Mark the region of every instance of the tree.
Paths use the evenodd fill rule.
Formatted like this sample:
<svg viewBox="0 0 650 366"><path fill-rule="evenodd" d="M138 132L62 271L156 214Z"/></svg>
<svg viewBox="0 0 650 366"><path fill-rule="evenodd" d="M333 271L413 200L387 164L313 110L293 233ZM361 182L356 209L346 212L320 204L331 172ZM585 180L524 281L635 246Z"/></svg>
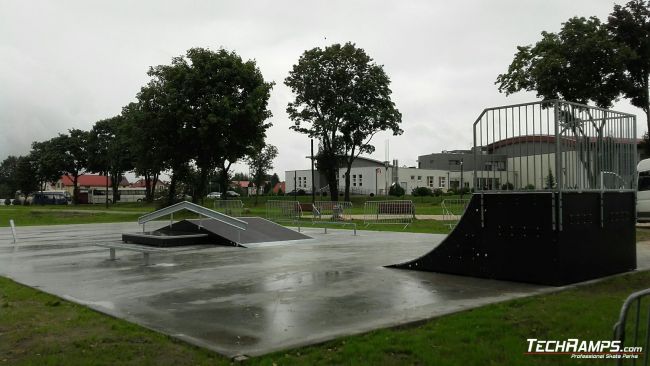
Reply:
<svg viewBox="0 0 650 366"><path fill-rule="evenodd" d="M131 152L131 141L128 136L128 128L126 124L126 120L121 115L107 119L101 120L95 123L89 134L88 141L88 170L103 173L110 177L114 200L116 202L119 198L119 185L123 178L125 172L133 169L133 158Z"/></svg>
<svg viewBox="0 0 650 366"><path fill-rule="evenodd" d="M509 95L523 90L536 92L537 96L545 100L560 99L585 104L592 102L603 108L609 108L620 94L623 71L623 57L618 51L617 45L610 36L605 26L596 17L584 18L573 17L563 24L559 33L542 32L542 39L533 46L518 46L516 54L506 73L497 76L498 90Z"/></svg>
<svg viewBox="0 0 650 366"><path fill-rule="evenodd" d="M550 168L548 171L548 174L545 179L545 189L552 189L554 188L556 184L554 176Z"/></svg>
<svg viewBox="0 0 650 366"><path fill-rule="evenodd" d="M650 98L649 94L650 64L650 1L638 0L629 1L625 6L615 5L613 11L608 18L607 27L611 33L614 40L625 53L626 57L624 58L625 70L622 80L623 84L622 89L623 95L630 100L631 104L645 111L648 131L650 131Z"/></svg>
<svg viewBox="0 0 650 366"><path fill-rule="evenodd" d="M161 65L151 68L147 74L153 79L139 92L138 98L146 114L153 118L147 118L149 123L153 122L162 134L160 153L167 167L172 170L168 200L175 199L177 177L175 171L181 171L188 162L193 161L198 170L200 182L194 196L203 196L208 178L216 168L220 168L225 179L232 164L250 154L263 145L266 130L271 124L264 122L272 115L267 108L272 83L265 82L254 61L243 62L239 56L223 49L216 52L200 48L192 48L183 56L173 58L171 65ZM227 189L228 181L223 181L223 189Z"/></svg>
<svg viewBox="0 0 650 366"><path fill-rule="evenodd" d="M64 173L63 169L64 169L62 159L54 139L41 142L33 142L29 158L33 165L36 177L40 190L43 190L48 182L55 182L59 180Z"/></svg>
<svg viewBox="0 0 650 366"><path fill-rule="evenodd" d="M143 103L131 103L123 108L121 114L124 121L124 132L126 136L130 141L130 146L133 167L136 174L144 178L146 201L151 203L154 199L155 187L157 185L160 173L167 168L164 153L167 149L167 139L164 135L164 130L157 127L158 117L148 109L143 107ZM139 95L146 103L153 105L154 101L146 99L153 96L147 93Z"/></svg>
<svg viewBox="0 0 650 366"><path fill-rule="evenodd" d="M68 134L61 134L51 140L53 144L55 155L54 159L57 160L57 165L62 168L63 175L67 176L73 182L73 194L72 201L75 205L79 203L79 197L78 178L86 172L88 164L88 142L89 132L76 129L70 129Z"/></svg>
<svg viewBox="0 0 650 366"><path fill-rule="evenodd" d="M255 205L257 205L259 192L260 188L264 183L267 176L267 172L273 168L273 160L278 156L278 151L276 147L269 144L259 151L253 154L248 157L248 164L251 171L253 182L257 191L255 197Z"/></svg>
<svg viewBox="0 0 650 366"><path fill-rule="evenodd" d="M372 153L375 147L369 143L378 131L392 130L395 136L403 132L399 127L401 116L391 99L390 81L382 66L377 64L360 48L351 43L345 45L335 44L324 49L316 48L305 51L284 82L295 95L294 101L288 104L287 112L294 123L291 129L305 134L312 138L318 138L322 147L321 155L332 157L340 150L346 170L345 177L345 200L349 200L350 174L352 163L361 153ZM332 159L324 167L332 198L338 200L338 176L334 173L338 168L336 159Z"/></svg>
<svg viewBox="0 0 650 366"><path fill-rule="evenodd" d="M0 163L0 200L9 197L13 197L18 189L15 178L16 174L19 157L13 156L10 155Z"/></svg>
<svg viewBox="0 0 650 366"><path fill-rule="evenodd" d="M280 183L280 179L278 175L276 173L272 173L274 174L270 177L269 192L279 183ZM266 193L268 193L267 191Z"/></svg>

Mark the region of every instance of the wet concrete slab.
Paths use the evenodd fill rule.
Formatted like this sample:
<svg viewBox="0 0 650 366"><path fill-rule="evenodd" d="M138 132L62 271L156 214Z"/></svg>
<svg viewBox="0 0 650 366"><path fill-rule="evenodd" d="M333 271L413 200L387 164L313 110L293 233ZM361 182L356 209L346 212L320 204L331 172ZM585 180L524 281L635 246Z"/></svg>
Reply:
<svg viewBox="0 0 650 366"><path fill-rule="evenodd" d="M18 228L18 244L12 245L10 229L0 230L0 274L25 284L211 349L228 356L243 354L252 356L324 341L340 336L360 333L379 328L399 325L499 301L545 292L552 288L534 285L384 268L383 266L415 258L430 250L443 239L445 235L359 231L357 237L347 230L305 229L310 239L251 244L247 248L197 246L153 254L151 258L152 266L143 266L140 253L118 252L119 261L108 261L108 250L93 245L120 242L121 232L138 232L137 224L119 223ZM650 268L650 245L639 245L639 268Z"/></svg>

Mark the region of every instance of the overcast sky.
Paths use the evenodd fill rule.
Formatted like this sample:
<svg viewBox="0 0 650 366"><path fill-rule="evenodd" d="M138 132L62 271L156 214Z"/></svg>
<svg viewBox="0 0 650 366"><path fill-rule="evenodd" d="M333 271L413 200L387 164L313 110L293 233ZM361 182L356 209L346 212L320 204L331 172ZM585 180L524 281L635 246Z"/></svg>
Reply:
<svg viewBox="0 0 650 366"><path fill-rule="evenodd" d="M282 84L292 66L305 49L353 41L385 68L392 81L393 99L403 116L403 135L380 134L373 139L377 149L373 157L384 161L386 140L390 139L390 158L409 165L415 164L417 156L442 150L470 148L472 123L485 107L535 100L534 94L523 93L508 97L498 92L494 82L498 74L506 70L518 45L527 45L539 40L541 30L558 31L562 22L575 15L606 18L615 2L603 0L494 0L453 2L449 1L214 1L0 1L0 160L11 154L27 154L33 140L45 140L71 128L90 129L95 121L119 114L121 107L134 100L139 88L148 81L146 73L149 66L170 63L172 57L180 55L191 47L224 48L237 51L244 59L255 59L265 78L276 82L270 102L273 126L268 132L268 141L280 149L274 166L283 180L284 170L308 168L309 141L305 136L292 131L285 110L292 93ZM622 100L614 109L637 114L637 126L645 126L645 119L639 110Z"/></svg>

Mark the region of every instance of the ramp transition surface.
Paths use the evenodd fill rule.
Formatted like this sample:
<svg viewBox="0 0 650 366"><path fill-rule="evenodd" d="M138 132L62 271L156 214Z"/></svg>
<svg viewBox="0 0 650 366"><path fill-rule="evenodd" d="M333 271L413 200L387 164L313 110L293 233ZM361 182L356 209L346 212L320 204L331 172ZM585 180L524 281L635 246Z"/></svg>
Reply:
<svg viewBox="0 0 650 366"><path fill-rule="evenodd" d="M248 223L246 231L241 231L220 221L209 219L200 219L183 220L161 228L159 231L166 231L195 232L208 234L209 238L208 242L223 245L232 245L268 242L311 239L310 237L291 229L262 218L256 217L245 217L240 219Z"/></svg>
<svg viewBox="0 0 650 366"><path fill-rule="evenodd" d="M473 195L467 208L459 223L443 242L429 252L414 260L390 266L394 268L438 272L487 278L553 285L563 285L636 269L635 228L635 197L633 192L577 192L563 193L561 198L554 192L530 192L526 193L477 193Z"/></svg>

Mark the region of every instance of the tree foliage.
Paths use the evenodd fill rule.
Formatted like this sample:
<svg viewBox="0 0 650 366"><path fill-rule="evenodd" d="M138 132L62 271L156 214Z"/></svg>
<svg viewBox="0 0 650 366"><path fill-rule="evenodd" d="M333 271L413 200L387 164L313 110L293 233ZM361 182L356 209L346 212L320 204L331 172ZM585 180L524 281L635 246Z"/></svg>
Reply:
<svg viewBox="0 0 650 366"><path fill-rule="evenodd" d="M124 177L124 173L133 169L133 157L131 153L131 140L129 137L129 130L125 118L120 115L107 119L101 120L96 122L90 132L88 138L88 170L99 173L103 173L110 177L114 200L117 201L119 196L118 191L120 183Z"/></svg>
<svg viewBox="0 0 650 366"><path fill-rule="evenodd" d="M177 179L176 172L181 171L188 162L193 161L199 172L196 196L202 195L209 176L217 168L223 171L222 176L227 177L231 165L263 146L266 130L271 125L265 121L272 115L267 108L272 83L265 82L254 60L245 62L235 53L221 49L215 52L200 48L192 48L183 56L173 58L171 65L161 65L151 68L148 74L152 79L141 91L138 96L146 124L154 124L159 133L157 144L166 166L173 171L168 200L174 200ZM229 185L224 180L223 190Z"/></svg>
<svg viewBox="0 0 650 366"><path fill-rule="evenodd" d="M625 6L615 5L613 11L608 18L607 26L614 40L625 53L624 63L626 68L622 80L622 86L621 90L624 96L630 100L631 104L643 110L646 115L648 131L650 131L650 103L649 90L650 68L650 1L635 0L628 2Z"/></svg>
<svg viewBox="0 0 650 366"><path fill-rule="evenodd" d="M344 45L334 44L323 49L318 47L305 51L284 81L295 95L295 99L288 104L287 112L294 123L292 129L320 140L322 156L333 157L341 150L346 168L345 200L349 200L350 179L349 174L352 163L361 153L373 153L375 147L370 144L373 136L380 131L390 130L396 135L403 133L399 127L401 116L391 99L390 80L381 66L374 63L364 50L350 43ZM338 198L338 177L334 173L338 168L336 159L332 159L324 166L332 198Z"/></svg>
<svg viewBox="0 0 650 366"><path fill-rule="evenodd" d="M610 37L606 27L595 17L573 17L563 24L559 33L542 32L542 39L533 46L518 46L516 54L506 73L498 75L496 82L500 91L508 95L520 91L535 91L539 97L545 100L560 99L585 104L592 102L601 107L606 108L610 107L620 93L623 70L623 60L616 44Z"/></svg>
<svg viewBox="0 0 650 366"><path fill-rule="evenodd" d="M255 185L257 192L255 196L255 205L257 202L260 187L264 184L267 177L267 173L273 168L273 160L278 156L278 149L274 146L269 144L259 151L250 155L248 159L248 164L252 175L252 179Z"/></svg>

